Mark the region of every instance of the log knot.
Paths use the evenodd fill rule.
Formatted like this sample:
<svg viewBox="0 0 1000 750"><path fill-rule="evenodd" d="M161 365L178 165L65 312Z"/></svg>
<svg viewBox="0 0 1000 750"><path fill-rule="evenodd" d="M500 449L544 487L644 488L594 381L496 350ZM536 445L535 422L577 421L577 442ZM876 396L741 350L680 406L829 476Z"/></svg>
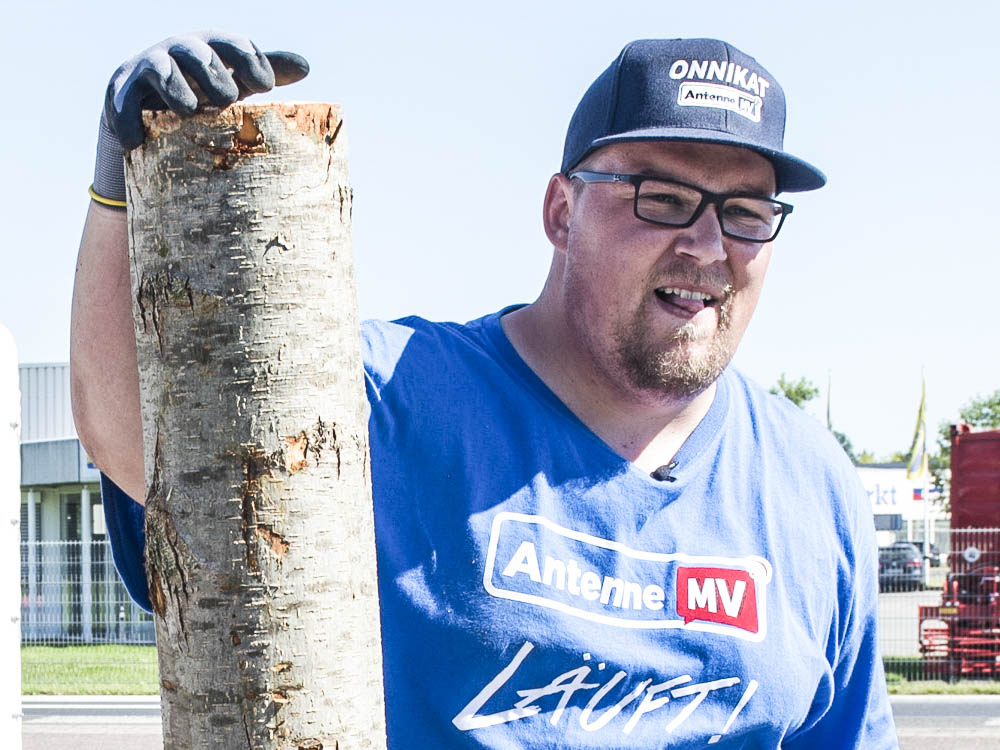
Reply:
<svg viewBox="0 0 1000 750"><path fill-rule="evenodd" d="M210 319L218 313L223 300L218 296L194 289L188 277L178 275L168 270L147 275L143 275L139 281L135 302L143 333L149 333L151 328L156 337L160 356L165 355L167 346L165 321L170 311L183 311L193 314L199 319ZM161 239L164 254L169 252L166 243ZM202 353L203 359L208 355Z"/></svg>
<svg viewBox="0 0 1000 750"><path fill-rule="evenodd" d="M260 570L256 552L258 541L278 559L282 560L290 548L290 542L272 526L262 522L259 517L259 504L263 496L262 482L277 476L289 476L306 470L311 462L317 466L326 452L333 451L336 457L338 476L340 472L340 451L335 426L317 418L316 423L307 429L285 437L283 448L269 452L256 445L245 446L242 459L243 471L243 480L241 488L241 528L245 549L247 567L251 574L258 575Z"/></svg>
<svg viewBox="0 0 1000 750"><path fill-rule="evenodd" d="M146 564L150 599L155 615L165 620L169 610L175 614L177 627L186 641L188 635L184 612L191 595L188 582L197 567L197 563L188 546L178 532L169 509L169 499L156 492L147 499L146 514Z"/></svg>
<svg viewBox="0 0 1000 750"><path fill-rule="evenodd" d="M287 552L290 546L286 539L267 526L258 523L256 530L257 536L274 555L278 560L282 559Z"/></svg>

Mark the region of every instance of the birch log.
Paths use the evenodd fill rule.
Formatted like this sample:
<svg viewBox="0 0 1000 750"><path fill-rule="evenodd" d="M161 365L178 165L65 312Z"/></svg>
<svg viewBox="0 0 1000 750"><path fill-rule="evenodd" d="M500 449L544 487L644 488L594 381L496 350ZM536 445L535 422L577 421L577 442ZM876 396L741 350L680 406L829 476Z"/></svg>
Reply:
<svg viewBox="0 0 1000 750"><path fill-rule="evenodd" d="M238 105L181 119L169 113L146 114L148 141L126 157L133 304L140 375L147 496L147 573L157 632L165 748L340 750L385 747L381 651L367 433L351 242L351 197L340 109L324 104Z"/></svg>

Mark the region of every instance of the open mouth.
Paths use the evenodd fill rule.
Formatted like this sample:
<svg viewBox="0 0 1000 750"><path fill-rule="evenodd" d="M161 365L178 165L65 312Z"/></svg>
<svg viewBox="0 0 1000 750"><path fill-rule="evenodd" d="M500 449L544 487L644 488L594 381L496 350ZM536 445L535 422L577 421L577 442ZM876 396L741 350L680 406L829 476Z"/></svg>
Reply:
<svg viewBox="0 0 1000 750"><path fill-rule="evenodd" d="M697 291L675 287L660 287L655 289L655 294L657 298L668 306L672 312L689 318L708 307L716 307L721 299L704 292Z"/></svg>

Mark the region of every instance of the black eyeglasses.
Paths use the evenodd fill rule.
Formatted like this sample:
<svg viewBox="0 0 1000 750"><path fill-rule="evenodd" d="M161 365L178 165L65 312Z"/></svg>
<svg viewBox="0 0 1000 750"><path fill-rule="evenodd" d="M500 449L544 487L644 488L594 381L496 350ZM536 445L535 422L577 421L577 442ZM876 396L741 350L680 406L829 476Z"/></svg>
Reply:
<svg viewBox="0 0 1000 750"><path fill-rule="evenodd" d="M715 205L722 233L727 236L745 241L768 242L776 237L786 216L792 212L793 206L782 202L745 193L713 193L692 185L660 178L629 174L620 174L585 171L575 171L568 174L568 178L577 178L586 183L599 182L626 183L634 186L634 215L639 219L655 224L679 228L691 226L709 204Z"/></svg>

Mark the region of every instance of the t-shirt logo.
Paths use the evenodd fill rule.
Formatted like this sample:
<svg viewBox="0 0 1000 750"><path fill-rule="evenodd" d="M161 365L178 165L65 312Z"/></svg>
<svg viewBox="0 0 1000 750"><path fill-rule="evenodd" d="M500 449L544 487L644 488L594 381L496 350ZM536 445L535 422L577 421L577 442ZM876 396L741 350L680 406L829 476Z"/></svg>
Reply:
<svg viewBox="0 0 1000 750"><path fill-rule="evenodd" d="M641 629L689 629L757 641L766 636L766 589L772 573L769 561L757 556L737 557L703 556L681 553L664 553L632 549L622 543L567 529L541 516L501 512L494 517L484 573L484 588L492 596L556 610L572 616L617 627Z"/></svg>
<svg viewBox="0 0 1000 750"><path fill-rule="evenodd" d="M677 611L684 619L685 624L697 621L722 623L754 633L759 629L756 602L756 581L749 571L727 568L678 566L676 587Z"/></svg>

